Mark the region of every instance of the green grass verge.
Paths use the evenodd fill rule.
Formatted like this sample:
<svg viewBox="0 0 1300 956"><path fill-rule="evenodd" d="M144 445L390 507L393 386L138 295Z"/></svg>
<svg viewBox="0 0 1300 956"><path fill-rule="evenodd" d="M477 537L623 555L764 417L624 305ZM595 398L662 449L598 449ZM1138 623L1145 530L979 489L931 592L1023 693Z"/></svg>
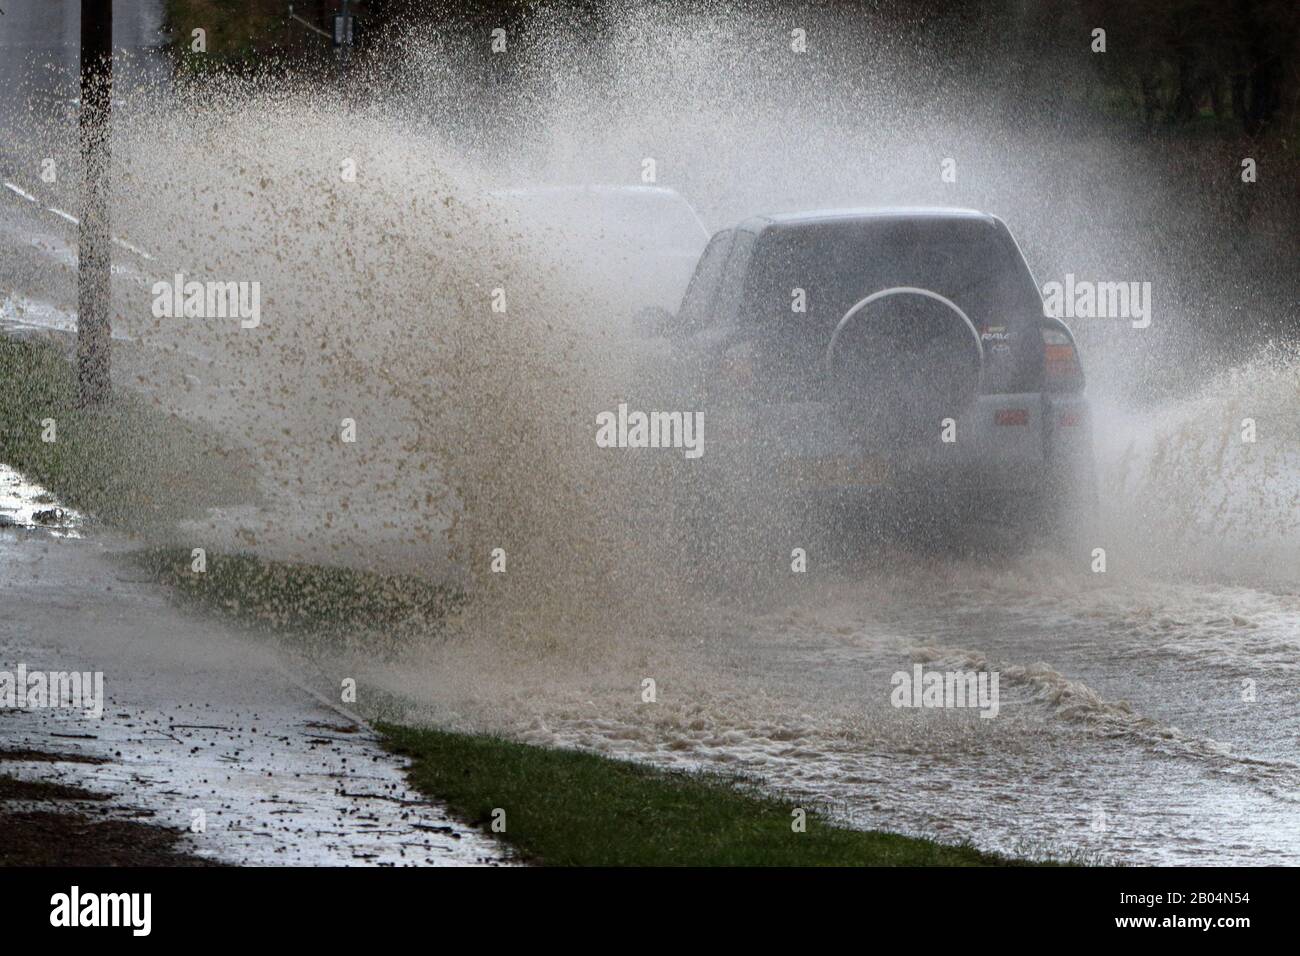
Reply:
<svg viewBox="0 0 1300 956"><path fill-rule="evenodd" d="M457 817L490 830L494 808L505 810L505 831L499 835L529 861L551 865L606 866L866 866L977 866L1021 863L964 846L951 846L898 834L841 829L809 811L804 833L792 830L794 804L742 789L724 779L701 774L666 771L588 753L539 747L495 738L383 723L377 727L389 749L414 761L408 775L415 789L446 804Z"/></svg>
<svg viewBox="0 0 1300 956"><path fill-rule="evenodd" d="M75 408L76 372L61 348L44 341L0 338L0 459L46 487L63 502L110 524L137 527L201 515L206 507L250 500L255 492L249 477L253 473L241 452L232 451L211 432L149 405L138 396L118 389L111 401L101 408L86 410ZM43 441L47 421L53 421L53 441Z"/></svg>
<svg viewBox="0 0 1300 956"><path fill-rule="evenodd" d="M409 576L385 575L350 569L265 560L251 555L207 554L206 572L195 573L189 550L162 548L137 551L132 558L159 582L171 587L190 603L222 613L247 626L295 635L319 644L358 639L375 651L400 644L402 638L411 633L426 636L441 627L448 613L463 602L463 591Z"/></svg>

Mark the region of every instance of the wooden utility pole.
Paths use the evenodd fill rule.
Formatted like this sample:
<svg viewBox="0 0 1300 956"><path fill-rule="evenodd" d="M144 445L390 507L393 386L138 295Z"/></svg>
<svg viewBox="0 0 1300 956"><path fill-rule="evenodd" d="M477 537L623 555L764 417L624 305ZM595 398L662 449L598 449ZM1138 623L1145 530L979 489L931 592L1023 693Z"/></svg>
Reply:
<svg viewBox="0 0 1300 956"><path fill-rule="evenodd" d="M110 394L111 239L108 195L111 148L112 65L112 0L81 0L80 109L79 130L83 183L79 236L77 355L78 371L78 406L93 407L106 401Z"/></svg>

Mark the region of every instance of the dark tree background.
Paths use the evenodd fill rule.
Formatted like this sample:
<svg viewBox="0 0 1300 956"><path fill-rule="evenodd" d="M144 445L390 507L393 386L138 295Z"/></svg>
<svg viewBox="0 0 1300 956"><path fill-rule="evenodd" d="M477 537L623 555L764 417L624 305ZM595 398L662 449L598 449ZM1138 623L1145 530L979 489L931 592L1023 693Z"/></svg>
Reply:
<svg viewBox="0 0 1300 956"><path fill-rule="evenodd" d="M1140 120L1149 130L1182 126L1212 127L1226 135L1293 135L1300 120L1300 4L1295 0L885 0L833 0L824 3L782 5L796 19L801 10L860 12L914 34L957 62L997 62L1012 75L1030 79L1067 66L1098 72L1103 94L1092 104L1099 111ZM217 61L250 69L323 70L333 62L326 41L287 18L288 0L167 0L168 18L175 29L178 54L186 48L188 22L211 24L210 49ZM597 37L612 5L604 0L357 0L350 5L358 16L357 40L360 54L394 27L413 22L431 23L448 32L480 37L500 25L527 45L529 24L545 13L586 23ZM340 0L298 0L295 12L325 29ZM1107 57L1089 57L1087 49L1061 42L1096 27L1107 30ZM686 1L684 6L718 10L719 4ZM1050 91L1050 84L1025 83L1026 91ZM744 11L745 3L730 3L726 8Z"/></svg>

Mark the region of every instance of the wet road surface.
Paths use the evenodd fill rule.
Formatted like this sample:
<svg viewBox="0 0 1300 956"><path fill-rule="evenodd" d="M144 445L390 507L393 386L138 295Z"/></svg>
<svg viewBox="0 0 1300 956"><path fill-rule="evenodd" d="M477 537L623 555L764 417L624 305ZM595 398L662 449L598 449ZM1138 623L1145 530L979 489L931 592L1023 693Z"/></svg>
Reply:
<svg viewBox="0 0 1300 956"><path fill-rule="evenodd" d="M80 525L75 513L54 528L30 520L41 490L0 466L0 511L13 522L0 530L0 671L102 672L105 698L99 720L68 708L0 708L0 773L21 779L75 785L110 797L80 810L189 830L201 818L204 832L187 832L181 848L201 857L241 864L426 865L500 863L506 858L491 840L453 820L405 786L402 759L383 752L371 731L324 703L288 670L286 662L268 647L182 615L152 586L131 573L106 536L65 537ZM68 761L24 760L25 751L70 755Z"/></svg>

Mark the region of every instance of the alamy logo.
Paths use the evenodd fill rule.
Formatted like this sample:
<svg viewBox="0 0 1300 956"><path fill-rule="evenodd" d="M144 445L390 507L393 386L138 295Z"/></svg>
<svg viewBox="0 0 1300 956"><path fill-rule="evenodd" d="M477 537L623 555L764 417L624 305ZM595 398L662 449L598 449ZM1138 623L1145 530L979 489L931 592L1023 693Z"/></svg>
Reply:
<svg viewBox="0 0 1300 956"><path fill-rule="evenodd" d="M62 709L81 710L86 719L100 719L104 711L103 672L63 672L29 671L24 663L20 663L14 671L0 671L0 709Z"/></svg>
<svg viewBox="0 0 1300 956"><path fill-rule="evenodd" d="M979 708L981 718L995 718L999 710L999 672L955 671L951 672L925 671L921 664L915 664L911 675L903 671L895 672L891 678L891 705L896 708Z"/></svg>
<svg viewBox="0 0 1300 956"><path fill-rule="evenodd" d="M69 893L58 893L51 897L50 925L56 927L130 927L137 938L151 934L151 893L81 893L78 886L73 885Z"/></svg>
<svg viewBox="0 0 1300 956"><path fill-rule="evenodd" d="M1150 282L1106 282L1076 281L1075 276L1068 272L1063 283L1053 281L1043 285L1044 311L1053 318L1114 318L1133 319L1132 328L1146 329L1151 324L1151 305L1152 295Z"/></svg>
<svg viewBox="0 0 1300 956"><path fill-rule="evenodd" d="M626 403L618 405L617 412L606 411L596 414L596 444L602 448L683 448L687 459L699 458L703 452L703 412L654 412L629 411Z"/></svg>
<svg viewBox="0 0 1300 956"><path fill-rule="evenodd" d="M176 274L172 281L160 280L150 288L154 298L151 311L155 318L239 318L241 328L248 329L256 328L260 323L260 283L256 281L186 281L183 274Z"/></svg>

